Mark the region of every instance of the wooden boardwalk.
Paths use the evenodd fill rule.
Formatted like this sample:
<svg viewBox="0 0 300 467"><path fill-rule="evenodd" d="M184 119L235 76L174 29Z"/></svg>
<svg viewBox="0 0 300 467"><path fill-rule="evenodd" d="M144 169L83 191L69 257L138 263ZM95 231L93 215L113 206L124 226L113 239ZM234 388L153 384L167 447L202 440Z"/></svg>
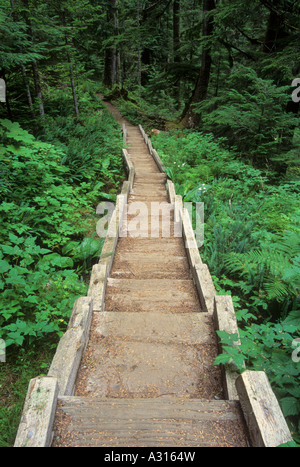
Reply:
<svg viewBox="0 0 300 467"><path fill-rule="evenodd" d="M118 198L112 219L124 213L120 200L126 191L126 215L119 222L120 236L109 235L105 242L99 263L93 267L88 295L75 301L67 331L61 339L47 376L39 376L30 382L14 447L45 447L219 447L276 446L291 440L291 436L265 372L245 371L240 377L233 366L221 367L213 365L215 358L222 350L216 339L216 329L239 334L231 297L216 295L207 266L202 264L198 249L193 242L187 248L186 239L193 236L189 218L181 211L184 236L178 236L174 206L178 200L164 174L141 129L126 122L115 108L108 104L110 110L121 124L126 124L128 154L125 158L129 171L129 181L123 184L122 193ZM160 203L166 209L164 216L152 209ZM166 231L165 217L170 220Z"/></svg>

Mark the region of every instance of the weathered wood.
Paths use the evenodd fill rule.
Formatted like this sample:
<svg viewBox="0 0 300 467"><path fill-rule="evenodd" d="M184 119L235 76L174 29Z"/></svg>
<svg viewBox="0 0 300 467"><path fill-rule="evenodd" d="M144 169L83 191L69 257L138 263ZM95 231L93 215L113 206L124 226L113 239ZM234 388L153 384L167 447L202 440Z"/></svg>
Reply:
<svg viewBox="0 0 300 467"><path fill-rule="evenodd" d="M146 134L145 133L143 128L139 123L138 127L144 139L145 139Z"/></svg>
<svg viewBox="0 0 300 467"><path fill-rule="evenodd" d="M84 331L84 335L85 343L87 343L90 329L93 309L93 302L92 297L89 296L85 297L81 297L76 300L74 304L72 312L68 325L68 329L81 327Z"/></svg>
<svg viewBox="0 0 300 467"><path fill-rule="evenodd" d="M126 168L126 169L128 176L128 180L130 187L130 189L132 189L134 181L135 175L135 168L132 162L127 150L126 149L122 149L122 155Z"/></svg>
<svg viewBox="0 0 300 467"><path fill-rule="evenodd" d="M123 140L126 145L127 137L127 131L125 123L123 123L122 126Z"/></svg>
<svg viewBox="0 0 300 467"><path fill-rule="evenodd" d="M112 311L138 311L145 312L158 310L162 313L177 312L201 312L201 310L197 294L192 280L176 280L176 287L174 287L174 279L115 279L109 278L107 282L107 286L105 304L106 309Z"/></svg>
<svg viewBox="0 0 300 467"><path fill-rule="evenodd" d="M193 270L193 274L195 281L201 305L203 311L208 313L213 314L214 310L214 300L216 296L216 292L210 272L206 264L196 264Z"/></svg>
<svg viewBox="0 0 300 467"><path fill-rule="evenodd" d="M148 139L148 143L147 144L150 154L152 154L153 148L152 144L150 139Z"/></svg>
<svg viewBox="0 0 300 467"><path fill-rule="evenodd" d="M151 154L152 156L156 163L156 164L161 172L164 172L165 170L165 166L162 161L156 150L155 151L152 147Z"/></svg>
<svg viewBox="0 0 300 467"><path fill-rule="evenodd" d="M53 423L57 403L58 389L58 383L56 378L40 376L30 381L21 419L15 440L14 447L50 447L52 442L52 433Z"/></svg>
<svg viewBox="0 0 300 467"><path fill-rule="evenodd" d="M250 438L253 447L276 447L288 442L292 441L291 434L278 402L269 382L266 374L262 371L246 371L240 375L236 381L236 385L241 405L248 428Z"/></svg>
<svg viewBox="0 0 300 467"><path fill-rule="evenodd" d="M216 332L217 331L224 331L230 334L237 334L237 339L234 345L240 345L239 333L233 305L231 296L215 296L214 303L214 310L213 319ZM223 377L225 394L227 399L232 400L238 399L237 390L236 392L235 382L239 374L235 364L233 362L223 365L221 365ZM222 345L219 345L219 353L223 352Z"/></svg>
<svg viewBox="0 0 300 467"><path fill-rule="evenodd" d="M59 389L59 395L72 395L73 393L76 376L86 344L85 339L85 331L81 328L72 328L67 330L60 340L49 370L48 376L57 378Z"/></svg>
<svg viewBox="0 0 300 467"><path fill-rule="evenodd" d="M202 262L199 251L196 241L189 213L187 209L183 209L183 237L185 242L185 246L190 265L192 270L198 265L202 264Z"/></svg>
<svg viewBox="0 0 300 467"><path fill-rule="evenodd" d="M171 180L167 180L167 186L166 184L169 200L169 201L171 204L175 204L176 196L175 188L174 184Z"/></svg>
<svg viewBox="0 0 300 467"><path fill-rule="evenodd" d="M128 199L128 197L130 190L130 182L128 181L124 181L122 187L121 194L122 194L127 197L125 198Z"/></svg>
<svg viewBox="0 0 300 467"><path fill-rule="evenodd" d="M87 296L92 299L92 306L93 312L99 312L103 311L105 294L106 283L107 277L107 264L100 263L93 266L92 271L90 278L90 283Z"/></svg>
<svg viewBox="0 0 300 467"><path fill-rule="evenodd" d="M105 266L105 275L106 279L109 276L113 262L117 243L119 238L123 223L126 208L127 204L128 194L126 193L117 196L116 206L112 215L110 221L106 234L105 240L100 257L99 264Z"/></svg>
<svg viewBox="0 0 300 467"><path fill-rule="evenodd" d="M167 344L168 343L195 345L212 344L214 337L212 335L211 316L205 313L165 314L158 312L150 312L146 313L140 312L112 312L108 310L102 313L94 315L95 332L102 336L109 336L117 338L126 338L133 340Z"/></svg>
<svg viewBox="0 0 300 467"><path fill-rule="evenodd" d="M71 446L130 446L137 447L178 446L247 447L247 437L243 425L243 421L238 409L237 403L233 401L208 401L196 399L164 397L153 399L110 399L66 398L59 398L59 412L67 415L69 421L68 430L72 435L69 440ZM56 445L64 445L63 433L56 432L55 435Z"/></svg>

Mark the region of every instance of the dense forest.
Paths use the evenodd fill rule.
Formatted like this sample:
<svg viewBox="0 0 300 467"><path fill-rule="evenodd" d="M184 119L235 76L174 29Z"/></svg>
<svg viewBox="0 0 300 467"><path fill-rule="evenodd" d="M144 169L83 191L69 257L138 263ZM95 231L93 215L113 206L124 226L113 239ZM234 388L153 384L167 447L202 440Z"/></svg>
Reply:
<svg viewBox="0 0 300 467"><path fill-rule="evenodd" d="M143 125L165 165L167 173L185 202L205 202L205 238L199 254L209 267L218 293L232 295L240 330L241 344L239 349L231 346L233 336L221 335L227 351L215 364L233 360L240 369L245 361L248 368L266 371L293 434L296 445L300 443L300 201L300 136L299 113L300 89L300 0L43 0L2 0L0 8L0 204L1 221L0 240L0 344L5 346L5 364L0 350L0 446L12 446L18 425L29 379L47 371L59 339L65 331L75 298L86 294L91 267L100 255L102 244L96 233L96 206L103 199L114 200L125 177L121 155L123 144L120 128L102 103L101 95L115 104L129 121Z"/></svg>

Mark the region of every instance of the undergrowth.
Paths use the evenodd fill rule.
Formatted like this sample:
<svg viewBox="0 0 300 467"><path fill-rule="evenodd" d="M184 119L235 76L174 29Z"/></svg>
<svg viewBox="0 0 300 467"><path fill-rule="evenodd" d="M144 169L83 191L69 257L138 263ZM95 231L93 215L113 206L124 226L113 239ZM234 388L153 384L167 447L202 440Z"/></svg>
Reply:
<svg viewBox="0 0 300 467"><path fill-rule="evenodd" d="M100 101L86 92L81 94L81 111L79 120L72 116L70 99L61 90L53 90L47 102L47 113L35 134L31 134L18 123L5 119L0 120L0 209L2 225L0 233L0 286L1 292L0 315L0 339L4 340L6 349L6 363L0 363L0 396L3 402L0 412L0 447L13 444L29 379L47 370L59 339L65 331L75 299L87 293L89 273L93 264L98 261L103 243L96 233L96 206L103 199L115 200L118 188L124 176L121 150L123 143L120 128Z"/></svg>
<svg viewBox="0 0 300 467"><path fill-rule="evenodd" d="M186 130L182 131L175 130L152 137L152 141L166 167L166 172L175 184L176 192L187 202L203 202L205 207L204 244L200 251L203 261L209 266L218 294L232 294L241 337L241 344L239 348L232 347L232 336L221 335L227 352L219 357L216 363L224 363L234 360L241 370L244 362L249 369L266 371L296 441L300 442L300 391L299 387L300 373L299 361L300 313L299 303L300 251L299 180L290 176L275 179L274 173L260 170L240 160L237 153L227 150L222 139L217 140L211 135Z"/></svg>

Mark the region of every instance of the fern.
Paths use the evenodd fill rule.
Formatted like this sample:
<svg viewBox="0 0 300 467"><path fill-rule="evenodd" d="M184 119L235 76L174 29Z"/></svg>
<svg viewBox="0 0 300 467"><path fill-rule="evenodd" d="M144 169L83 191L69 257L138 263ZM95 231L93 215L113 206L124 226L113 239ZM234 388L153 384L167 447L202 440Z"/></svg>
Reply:
<svg viewBox="0 0 300 467"><path fill-rule="evenodd" d="M299 274L300 270L299 263L299 255L296 256L294 263L292 256L297 250L296 245L292 245L289 252L288 244L284 241L278 244L278 251L268 249L260 250L253 250L244 254L236 253L231 253L225 257L224 261L226 273L238 275L255 287L258 291L263 292L268 300L275 300L280 303L290 296L297 297L299 286Z"/></svg>

